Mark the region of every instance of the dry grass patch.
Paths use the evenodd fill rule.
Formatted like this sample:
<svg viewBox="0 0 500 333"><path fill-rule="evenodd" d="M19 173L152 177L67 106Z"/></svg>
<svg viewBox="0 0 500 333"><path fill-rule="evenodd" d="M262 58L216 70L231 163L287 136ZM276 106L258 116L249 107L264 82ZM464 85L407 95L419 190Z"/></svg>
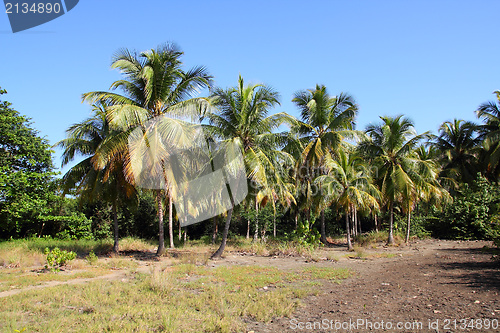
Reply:
<svg viewBox="0 0 500 333"><path fill-rule="evenodd" d="M347 277L348 271L329 268L316 268L312 267L296 272L286 272L273 267L247 266L220 266L215 268L188 263L168 267L164 269L154 268L150 274L133 273L124 281L96 281L82 285L61 285L56 288L46 288L27 292L5 298L0 317L0 331L8 332L26 327L28 331L53 332L100 332L104 331L121 332L153 331L206 332L228 332L243 331L246 326L243 318L266 322L278 317L289 316L298 308L301 298L317 293L322 279L335 280Z"/></svg>

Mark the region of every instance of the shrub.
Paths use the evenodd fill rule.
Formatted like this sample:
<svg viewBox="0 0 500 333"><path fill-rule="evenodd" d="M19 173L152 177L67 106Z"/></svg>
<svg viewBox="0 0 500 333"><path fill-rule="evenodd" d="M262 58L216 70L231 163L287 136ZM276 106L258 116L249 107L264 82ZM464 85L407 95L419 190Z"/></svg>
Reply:
<svg viewBox="0 0 500 333"><path fill-rule="evenodd" d="M91 266L96 264L98 260L98 258L95 254L94 251L90 251L90 252L86 258L85 256L85 259L90 266L91 264Z"/></svg>
<svg viewBox="0 0 500 333"><path fill-rule="evenodd" d="M453 239L462 239L466 240L477 239L494 240L500 237L499 209L500 201L500 188L496 185L490 183L483 177L479 176L477 180L470 185L466 184L462 184L454 200L453 204L448 205L442 212L427 218L427 229L431 230L434 237Z"/></svg>
<svg viewBox="0 0 500 333"><path fill-rule="evenodd" d="M76 259L76 253L72 251L69 252L64 250L60 250L57 246L51 252L47 247L44 252L46 256L47 265L45 266L48 270L49 268L53 271L57 271L69 261Z"/></svg>
<svg viewBox="0 0 500 333"><path fill-rule="evenodd" d="M61 223L64 230L58 233L56 237L60 239L86 239L88 240L93 239L93 236L91 228L91 220L87 218L83 213L78 213L74 212L67 216L60 216L54 217L57 221Z"/></svg>
<svg viewBox="0 0 500 333"><path fill-rule="evenodd" d="M298 225L296 230L286 236L290 240L295 241L302 245L306 245L319 246L321 242L320 241L321 234L317 230L312 228L312 224L307 220L303 221L299 221Z"/></svg>

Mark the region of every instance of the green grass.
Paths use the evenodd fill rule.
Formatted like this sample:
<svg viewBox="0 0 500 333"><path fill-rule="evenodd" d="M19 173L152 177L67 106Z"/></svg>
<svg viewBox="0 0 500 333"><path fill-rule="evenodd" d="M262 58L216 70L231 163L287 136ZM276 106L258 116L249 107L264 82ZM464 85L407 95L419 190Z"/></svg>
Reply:
<svg viewBox="0 0 500 333"><path fill-rule="evenodd" d="M321 279L339 281L337 280L345 279L351 276L351 271L347 269L334 268L328 267L322 267L310 266L312 267L307 267L303 269L303 275L301 276L311 279Z"/></svg>
<svg viewBox="0 0 500 333"><path fill-rule="evenodd" d="M247 266L220 266L216 268L191 264L181 264L161 269L157 267L151 270L151 274L129 273L127 280L109 281L100 280L80 285L64 285L28 291L2 299L2 310L0 314L0 331L12 332L16 329L27 328L26 332L140 332L159 331L200 332L228 332L245 331L245 324L243 318L265 322L277 317L290 316L297 310L301 298L319 293L322 280L339 280L349 276L349 271L340 269L308 267L298 272L283 271L273 267Z"/></svg>

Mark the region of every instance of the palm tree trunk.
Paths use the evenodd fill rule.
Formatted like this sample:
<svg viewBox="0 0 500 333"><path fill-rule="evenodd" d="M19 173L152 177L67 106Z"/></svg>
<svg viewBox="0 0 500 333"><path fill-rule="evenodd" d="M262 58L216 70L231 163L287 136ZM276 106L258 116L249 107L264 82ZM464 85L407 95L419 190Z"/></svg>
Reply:
<svg viewBox="0 0 500 333"><path fill-rule="evenodd" d="M233 210L233 208L232 208L228 210L227 217L223 233L222 240L221 244L219 248L211 257L211 259L215 259L220 258L225 248L228 233L230 225L231 218Z"/></svg>
<svg viewBox="0 0 500 333"><path fill-rule="evenodd" d="M250 218L248 218L247 221L247 230L246 239L249 239L250 235L250 223L251 225L250 220Z"/></svg>
<svg viewBox="0 0 500 333"><path fill-rule="evenodd" d="M354 238L356 235L357 228L355 218L355 216L354 209L351 214L352 228L352 234Z"/></svg>
<svg viewBox="0 0 500 333"><path fill-rule="evenodd" d="M118 226L117 209L117 205L116 201L114 201L112 207L113 220L114 230L114 240L113 251L114 253L118 253L119 251L119 243Z"/></svg>
<svg viewBox="0 0 500 333"><path fill-rule="evenodd" d="M263 226L261 233L261 241L264 242L265 242L265 237L267 230L267 223L264 223Z"/></svg>
<svg viewBox="0 0 500 333"><path fill-rule="evenodd" d="M374 221L375 231L377 232L379 231L377 217L378 219L377 214L374 214Z"/></svg>
<svg viewBox="0 0 500 333"><path fill-rule="evenodd" d="M411 216L411 214L410 207L408 207L407 225L406 236L405 243L407 243L409 242L410 234Z"/></svg>
<svg viewBox="0 0 500 333"><path fill-rule="evenodd" d="M299 216L298 207L297 210L295 213L295 230L297 230L298 226L298 214Z"/></svg>
<svg viewBox="0 0 500 333"><path fill-rule="evenodd" d="M329 243L326 237L325 219L324 214L324 210L322 210L320 214L321 218L321 236L320 241L325 245Z"/></svg>
<svg viewBox="0 0 500 333"><path fill-rule="evenodd" d="M350 224L352 235L354 238L356 235L355 221L354 216L354 208L352 208L350 221L352 222Z"/></svg>
<svg viewBox="0 0 500 333"><path fill-rule="evenodd" d="M221 244L217 251L211 256L211 259L216 259L221 258L223 252L225 248L231 220L232 215L235 204L232 195L232 191L233 189L230 188L228 184L226 184L226 187L229 194L229 196L231 203L231 207L227 212L227 217L223 233L222 238ZM234 190L234 193L237 193L237 186ZM227 177L224 172L224 176L227 178Z"/></svg>
<svg viewBox="0 0 500 333"><path fill-rule="evenodd" d="M391 200L390 207L390 214L389 233L387 245L392 245L394 244L393 229L393 224L394 212L393 203Z"/></svg>
<svg viewBox="0 0 500 333"><path fill-rule="evenodd" d="M346 212L346 218L345 216L346 222L346 230L347 234L346 237L348 249L350 252L353 248L351 241L350 225L349 220L349 209L347 209Z"/></svg>
<svg viewBox="0 0 500 333"><path fill-rule="evenodd" d="M212 246L215 242L217 237L218 231L218 229L217 216L214 216L213 219L213 227L212 242Z"/></svg>
<svg viewBox="0 0 500 333"><path fill-rule="evenodd" d="M158 256L162 256L165 252L164 239L164 233L163 212L163 208L161 194L161 190L156 190L156 197L158 208L159 228L159 244L156 255Z"/></svg>
<svg viewBox="0 0 500 333"><path fill-rule="evenodd" d="M256 198L256 206L255 204L256 212L255 229L254 234L253 241L256 242L258 238L258 203Z"/></svg>
<svg viewBox="0 0 500 333"><path fill-rule="evenodd" d="M356 221L358 228L358 234L361 235L362 233L362 231L361 222L357 213L357 209L356 211L356 219L357 223Z"/></svg>
<svg viewBox="0 0 500 333"><path fill-rule="evenodd" d="M173 200L171 195L169 195L169 231L170 247L171 249L175 248L173 238L174 240L173 227ZM180 227L180 223L179 221L179 225Z"/></svg>
<svg viewBox="0 0 500 333"><path fill-rule="evenodd" d="M273 218L273 236L275 239L276 235L276 216L274 213Z"/></svg>
<svg viewBox="0 0 500 333"><path fill-rule="evenodd" d="M181 241L182 237L182 233L181 224L179 220L178 223L179 221L178 225L179 223L178 234L178 240Z"/></svg>

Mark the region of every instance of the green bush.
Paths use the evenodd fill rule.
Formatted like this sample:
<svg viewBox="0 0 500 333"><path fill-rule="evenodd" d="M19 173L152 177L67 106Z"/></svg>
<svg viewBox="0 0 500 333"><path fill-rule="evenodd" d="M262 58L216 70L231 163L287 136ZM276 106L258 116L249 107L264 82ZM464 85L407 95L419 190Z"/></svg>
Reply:
<svg viewBox="0 0 500 333"><path fill-rule="evenodd" d="M90 266L91 264L91 266L96 264L98 260L98 258L95 254L94 251L90 251L90 252L86 258L85 256L85 259Z"/></svg>
<svg viewBox="0 0 500 333"><path fill-rule="evenodd" d="M442 212L436 213L426 218L426 229L430 230L433 236L438 238L472 240L474 239L493 240L500 238L500 225L499 221L500 203L500 189L497 185L489 183L484 177L479 177L472 185L462 184L452 203L445 207Z"/></svg>
<svg viewBox="0 0 500 333"><path fill-rule="evenodd" d="M320 239L321 237L320 233L315 229L312 228L313 223L309 223L309 220L298 221L297 229L291 233L286 235L289 240L297 242L302 245L306 245L319 246L321 243Z"/></svg>
<svg viewBox="0 0 500 333"><path fill-rule="evenodd" d="M93 222L82 213L78 212L79 213L73 212L68 216L56 216L57 220L61 223L62 227L64 230L58 233L57 233L56 237L60 239L84 239L88 240L93 239L93 235L91 227Z"/></svg>
<svg viewBox="0 0 500 333"><path fill-rule="evenodd" d="M53 271L59 271L60 267L66 265L67 262L76 259L76 253L72 251L61 250L57 246L51 251L47 247L44 252L46 256L47 265L44 267L49 268Z"/></svg>

